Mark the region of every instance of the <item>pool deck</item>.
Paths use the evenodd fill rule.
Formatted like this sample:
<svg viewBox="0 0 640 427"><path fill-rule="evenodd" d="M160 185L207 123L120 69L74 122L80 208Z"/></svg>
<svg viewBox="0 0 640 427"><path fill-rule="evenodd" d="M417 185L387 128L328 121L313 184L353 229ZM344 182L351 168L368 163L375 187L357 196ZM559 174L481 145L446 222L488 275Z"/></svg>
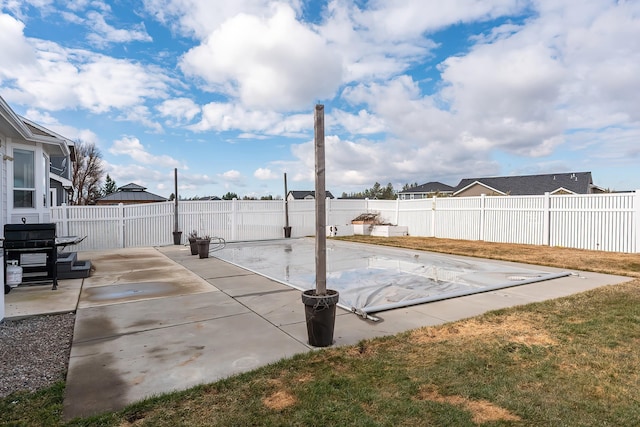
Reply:
<svg viewBox="0 0 640 427"><path fill-rule="evenodd" d="M88 279L60 280L58 291L52 291L50 286L20 286L5 296L5 317L9 319L53 313L76 312L76 321L68 371L64 403L64 419L84 417L118 409L147 397L211 382L259 367L296 354L318 350L308 344L304 309L299 291L214 257L203 259L191 255L188 246L167 246L80 253L78 258L91 260L94 270ZM379 323L363 319L345 310L337 309L333 346L351 345L365 339L394 334L423 326L431 326L475 316L493 310L561 297L603 286L630 281L628 277L575 271L567 277L377 313ZM564 270L535 266L539 270L559 272Z"/></svg>

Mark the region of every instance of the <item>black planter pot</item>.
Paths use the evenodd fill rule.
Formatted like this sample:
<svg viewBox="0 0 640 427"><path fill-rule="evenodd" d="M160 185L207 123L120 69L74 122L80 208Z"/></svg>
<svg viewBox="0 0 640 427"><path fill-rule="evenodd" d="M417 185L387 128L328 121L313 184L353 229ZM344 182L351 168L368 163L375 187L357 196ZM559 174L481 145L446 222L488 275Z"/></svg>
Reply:
<svg viewBox="0 0 640 427"><path fill-rule="evenodd" d="M197 240L196 238L189 238L190 251L191 255L198 255L198 251Z"/></svg>
<svg viewBox="0 0 640 427"><path fill-rule="evenodd" d="M338 291L328 289L326 295L316 295L316 291L313 289L302 292L302 301L305 306L305 314L308 337L309 344L316 347L324 347L332 345L334 332L336 305L339 299L339 295Z"/></svg>
<svg viewBox="0 0 640 427"><path fill-rule="evenodd" d="M180 231L174 231L173 234L173 239L174 245L180 245L181 243L182 232Z"/></svg>
<svg viewBox="0 0 640 427"><path fill-rule="evenodd" d="M289 227L283 227L284 231L284 236L285 238L289 238L291 237L291 233L292 227L288 226Z"/></svg>
<svg viewBox="0 0 640 427"><path fill-rule="evenodd" d="M199 256L200 259L207 258L209 257L210 240L208 239L198 239L197 242L197 252Z"/></svg>

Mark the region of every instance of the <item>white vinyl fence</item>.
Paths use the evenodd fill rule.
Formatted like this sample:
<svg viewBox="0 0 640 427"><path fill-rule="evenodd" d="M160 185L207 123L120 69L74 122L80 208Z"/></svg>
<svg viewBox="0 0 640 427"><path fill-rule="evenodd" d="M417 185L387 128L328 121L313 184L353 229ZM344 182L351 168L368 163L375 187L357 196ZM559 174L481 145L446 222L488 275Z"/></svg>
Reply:
<svg viewBox="0 0 640 427"><path fill-rule="evenodd" d="M362 213L378 213L384 222L408 227L409 235L470 240L557 246L585 249L633 253L640 253L640 190L633 193L618 193L591 195L493 196L435 198L415 200L327 200L327 225L345 225ZM56 223L59 236L88 236L76 247L77 251L167 245L173 244L174 202L148 204L107 206L64 206L52 208L51 219ZM244 241L284 238L285 214L284 200L268 201L233 200L229 201L178 201L178 222L183 244L193 229L199 234L223 238L228 241ZM288 222L292 229L292 238L315 234L315 205L313 200L288 201Z"/></svg>

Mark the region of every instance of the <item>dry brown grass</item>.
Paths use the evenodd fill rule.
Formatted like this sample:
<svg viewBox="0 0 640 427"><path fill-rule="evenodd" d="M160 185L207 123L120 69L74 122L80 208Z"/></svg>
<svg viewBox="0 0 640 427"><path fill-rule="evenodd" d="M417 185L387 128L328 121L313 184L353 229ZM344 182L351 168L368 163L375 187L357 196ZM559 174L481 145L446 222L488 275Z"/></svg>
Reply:
<svg viewBox="0 0 640 427"><path fill-rule="evenodd" d="M342 237L338 239L350 241L411 249L508 261L602 273L640 277L640 254L582 250L567 248L530 245L485 242L409 236L401 237L377 237L357 235L356 236Z"/></svg>
<svg viewBox="0 0 640 427"><path fill-rule="evenodd" d="M485 400L472 400L459 396L444 396L440 394L434 386L425 386L420 390L419 399L424 400L447 404L462 408L472 414L472 421L476 424L481 424L490 422L507 421L520 421L521 418L507 410Z"/></svg>

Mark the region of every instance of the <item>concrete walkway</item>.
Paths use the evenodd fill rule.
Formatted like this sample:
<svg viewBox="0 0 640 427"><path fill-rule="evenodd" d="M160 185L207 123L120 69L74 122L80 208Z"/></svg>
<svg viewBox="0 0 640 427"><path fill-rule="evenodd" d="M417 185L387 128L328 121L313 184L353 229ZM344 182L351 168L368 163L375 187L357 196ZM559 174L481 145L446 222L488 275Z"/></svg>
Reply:
<svg viewBox="0 0 640 427"><path fill-rule="evenodd" d="M64 419L83 417L120 409L129 404L147 397L211 382L313 349L308 345L304 310L299 291L214 258L202 259L190 255L189 247L170 246L101 252L83 252L81 258L91 260L95 270L88 279L61 281L58 292L40 287L24 290L20 287L6 296L6 318L54 312L77 311L64 403ZM564 296L601 286L631 280L626 277L581 272L564 278L379 313L380 323L364 320L349 312L338 309L334 337L336 345L355 344L364 339L393 334L422 326L436 325L477 315L491 310ZM537 270L562 271L557 269L535 266Z"/></svg>

